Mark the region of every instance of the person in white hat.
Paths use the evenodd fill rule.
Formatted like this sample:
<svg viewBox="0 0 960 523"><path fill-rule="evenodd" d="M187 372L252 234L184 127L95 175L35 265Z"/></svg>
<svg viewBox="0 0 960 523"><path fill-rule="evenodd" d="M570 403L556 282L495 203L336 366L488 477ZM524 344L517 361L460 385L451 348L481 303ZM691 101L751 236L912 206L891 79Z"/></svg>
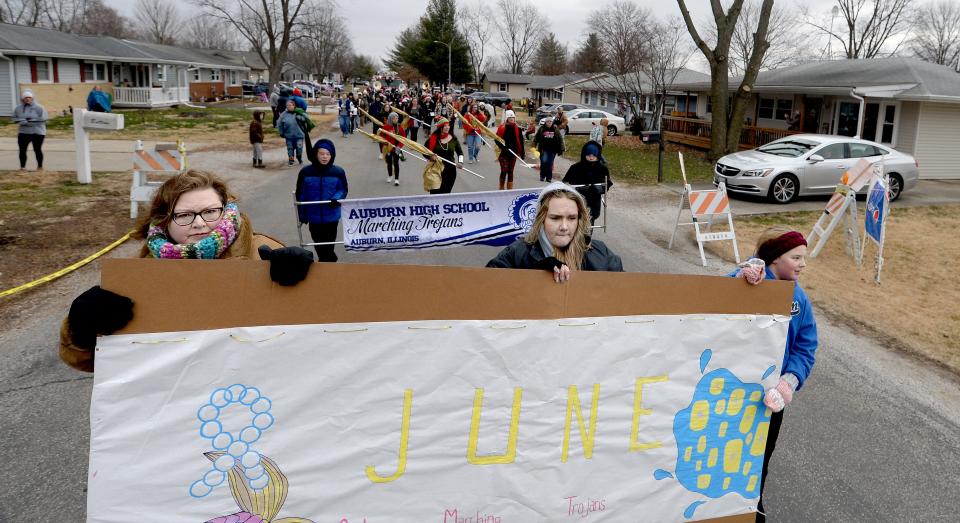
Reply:
<svg viewBox="0 0 960 523"><path fill-rule="evenodd" d="M21 92L21 102L14 110L12 118L14 122L18 124L18 141L20 170L26 169L28 145L32 144L36 159L38 170L43 170L43 159L42 146L46 132L46 123L49 117L45 108L35 101L33 91L28 89Z"/></svg>
<svg viewBox="0 0 960 523"><path fill-rule="evenodd" d="M508 189L513 189L514 175L514 169L518 158L524 158L524 140L522 131L516 124L516 120L515 113L511 110L506 110L504 114L504 122L497 130L496 134L503 140L504 144L500 149L500 154L498 159L500 167L499 186L499 190Z"/></svg>
<svg viewBox="0 0 960 523"><path fill-rule="evenodd" d="M569 280L573 270L623 272L622 260L601 241L592 239L590 235L589 211L582 195L569 185L559 182L553 182L542 189L537 201L537 211L529 231L526 235L505 248L494 258L487 263L486 267L498 268L541 269L552 272L555 283L561 283Z"/></svg>

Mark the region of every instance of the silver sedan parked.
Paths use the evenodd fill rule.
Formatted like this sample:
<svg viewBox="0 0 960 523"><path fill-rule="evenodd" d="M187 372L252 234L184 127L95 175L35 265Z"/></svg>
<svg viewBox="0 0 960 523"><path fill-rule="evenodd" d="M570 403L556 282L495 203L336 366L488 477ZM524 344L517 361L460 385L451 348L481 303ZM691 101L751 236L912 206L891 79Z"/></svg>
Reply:
<svg viewBox="0 0 960 523"><path fill-rule="evenodd" d="M862 158L872 163L882 161L885 173L889 175L891 200L896 200L903 190L909 190L917 184L919 164L912 156L874 142L843 136L807 134L796 134L771 142L759 148L735 153L722 157L715 166L714 184L724 181L729 192L765 196L777 203L788 203L802 195L832 194L844 173ZM863 187L862 192L866 192L870 187Z"/></svg>

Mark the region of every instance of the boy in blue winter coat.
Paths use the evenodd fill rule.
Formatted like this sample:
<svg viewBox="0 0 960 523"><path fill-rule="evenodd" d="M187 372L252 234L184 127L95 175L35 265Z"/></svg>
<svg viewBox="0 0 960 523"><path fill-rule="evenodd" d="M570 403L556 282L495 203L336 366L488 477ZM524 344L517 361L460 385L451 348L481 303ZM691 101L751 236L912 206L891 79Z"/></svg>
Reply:
<svg viewBox="0 0 960 523"><path fill-rule="evenodd" d="M772 280L777 279L795 282L784 360L780 369L780 378L777 385L767 390L764 400L765 405L773 411L768 429L765 454L761 476L757 521L765 522L762 493L770 459L775 448L783 418L783 409L792 402L794 393L802 387L809 375L815 362L815 352L819 346L816 322L810 301L798 282L799 275L806 265L805 261L807 242L801 233L782 227L772 227L763 232L757 242L756 256L728 276L742 277L752 284L758 284L765 279Z"/></svg>
<svg viewBox="0 0 960 523"><path fill-rule="evenodd" d="M309 229L314 243L323 243L327 245L315 245L319 262L336 262L338 258L335 253L333 243L336 239L341 215L340 200L347 196L348 186L344 169L334 164L336 152L333 142L327 139L320 139L311 149L309 154L310 164L301 169L298 176L295 192L297 201L330 201L330 203L298 206L300 224L308 224Z"/></svg>
<svg viewBox="0 0 960 523"><path fill-rule="evenodd" d="M304 133L297 118L296 107L294 101L288 101L286 105L286 109L279 117L277 123L277 128L278 132L285 140L288 153L288 165L294 165L294 158L302 165L302 157Z"/></svg>

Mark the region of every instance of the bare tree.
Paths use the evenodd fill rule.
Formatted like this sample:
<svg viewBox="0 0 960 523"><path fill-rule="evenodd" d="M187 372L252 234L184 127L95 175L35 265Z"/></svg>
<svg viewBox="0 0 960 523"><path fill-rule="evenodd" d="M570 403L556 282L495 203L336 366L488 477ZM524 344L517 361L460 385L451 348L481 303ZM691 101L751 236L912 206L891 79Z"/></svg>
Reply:
<svg viewBox="0 0 960 523"><path fill-rule="evenodd" d="M193 48L208 49L237 50L239 46L232 25L221 19L205 14L191 16L186 26L184 37L185 44Z"/></svg>
<svg viewBox="0 0 960 523"><path fill-rule="evenodd" d="M461 27L461 31L466 37L471 61L474 71L475 81L479 82L482 75L486 70L485 64L487 47L494 35L494 16L488 5L479 0L473 6L463 6L458 12L458 22Z"/></svg>
<svg viewBox="0 0 960 523"><path fill-rule="evenodd" d="M133 27L133 22L122 15L115 9L104 4L102 0L91 0L86 3L83 13L82 21L76 32L89 35L109 36L119 38L131 38L135 36L129 28Z"/></svg>
<svg viewBox="0 0 960 523"><path fill-rule="evenodd" d="M44 0L2 0L0 3L0 22L14 24L32 26L36 26L40 24L42 19Z"/></svg>
<svg viewBox="0 0 960 523"><path fill-rule="evenodd" d="M811 47L811 36L809 32L797 29L802 25L799 12L776 3L771 12L767 37L768 46L760 65L760 70L773 69L798 63L811 57L814 52ZM759 0L745 0L731 39L730 54L730 71L738 76L743 74L749 63L753 49L754 29L757 25L761 5ZM715 28L711 26L707 29L711 43L716 41Z"/></svg>
<svg viewBox="0 0 960 523"><path fill-rule="evenodd" d="M298 17L307 0L242 0L238 2L227 0L194 0L195 4L211 15L229 22L239 34L259 55L268 68L270 80L275 82L279 79L291 45L302 37L302 27Z"/></svg>
<svg viewBox="0 0 960 523"><path fill-rule="evenodd" d="M352 56L353 52L349 37L346 21L338 14L340 10L335 0L320 0L320 4L305 13L303 23L303 37L296 45L300 57L299 61L323 77L332 71L337 60L345 56Z"/></svg>
<svg viewBox="0 0 960 523"><path fill-rule="evenodd" d="M910 29L910 22L907 16L914 0L835 0L843 22L837 30L812 16L808 8L803 10L808 24L826 34L828 38L838 40L842 45L847 59L872 58L887 54L894 55L903 43L903 37L898 43L896 39L905 35Z"/></svg>
<svg viewBox="0 0 960 523"><path fill-rule="evenodd" d="M173 45L179 39L181 25L181 16L175 5L167 0L138 0L134 13L141 34L149 41L160 44Z"/></svg>
<svg viewBox="0 0 960 523"><path fill-rule="evenodd" d="M648 9L642 8L627 0L618 0L613 3L593 11L588 18L588 23L592 31L596 31L604 68L608 75L595 76L592 82L600 92L612 92L619 103L628 107L633 115L641 114L644 93L649 90L650 82L644 69L651 57L650 48L650 36L656 32L654 26L656 19Z"/></svg>
<svg viewBox="0 0 960 523"><path fill-rule="evenodd" d="M710 159L717 159L725 154L738 150L740 133L743 124L746 107L764 55L768 46L767 39L768 27L774 0L763 0L754 34L753 47L750 60L744 72L740 85L732 98L731 109L728 114L730 51L731 42L743 4L743 0L734 0L725 12L720 0L710 0L717 36L715 46L711 49L700 35L688 10L684 0L677 0L688 31L696 45L706 59L711 68L711 87L712 121Z"/></svg>
<svg viewBox="0 0 960 523"><path fill-rule="evenodd" d="M526 71L543 35L547 29L545 21L542 25L536 22L545 19L534 5L526 0L498 0L497 7L500 22L497 27L500 43L500 49L504 58L509 65L510 72L514 74L521 74Z"/></svg>
<svg viewBox="0 0 960 523"><path fill-rule="evenodd" d="M650 80L652 89L655 94L655 106L652 117L657 119L662 115L667 95L678 75L689 59L693 51L686 40L686 32L682 20L674 18L665 22L656 24L652 33L649 44L650 51L649 58L644 65L644 71Z"/></svg>
<svg viewBox="0 0 960 523"><path fill-rule="evenodd" d="M923 6L917 14L910 48L915 55L924 60L938 64L951 66L956 70L960 71L960 5L954 1L942 1Z"/></svg>
<svg viewBox="0 0 960 523"><path fill-rule="evenodd" d="M94 0L89 2L86 0L42 0L38 3L41 10L41 21L40 25L63 32L74 33L79 32L84 24L84 19L89 7L93 4L99 3L99 0Z"/></svg>

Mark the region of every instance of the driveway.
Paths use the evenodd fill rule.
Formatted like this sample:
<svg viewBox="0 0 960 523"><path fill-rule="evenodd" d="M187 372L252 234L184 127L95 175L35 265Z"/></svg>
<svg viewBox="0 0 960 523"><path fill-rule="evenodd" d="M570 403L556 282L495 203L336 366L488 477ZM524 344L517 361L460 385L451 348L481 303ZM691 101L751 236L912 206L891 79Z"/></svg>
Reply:
<svg viewBox="0 0 960 523"><path fill-rule="evenodd" d="M911 207L960 203L960 179L956 180L920 180L915 187L903 193L898 201L894 202L893 207ZM818 211L823 210L830 196L816 196L800 197L792 203L783 205L770 203L761 198L730 193L732 207L735 215L744 216L799 211ZM692 185L694 190L706 190L715 188L712 183L697 183ZM679 195L681 191L681 186L677 184L665 184L662 186ZM864 197L860 196L859 200L863 201Z"/></svg>

